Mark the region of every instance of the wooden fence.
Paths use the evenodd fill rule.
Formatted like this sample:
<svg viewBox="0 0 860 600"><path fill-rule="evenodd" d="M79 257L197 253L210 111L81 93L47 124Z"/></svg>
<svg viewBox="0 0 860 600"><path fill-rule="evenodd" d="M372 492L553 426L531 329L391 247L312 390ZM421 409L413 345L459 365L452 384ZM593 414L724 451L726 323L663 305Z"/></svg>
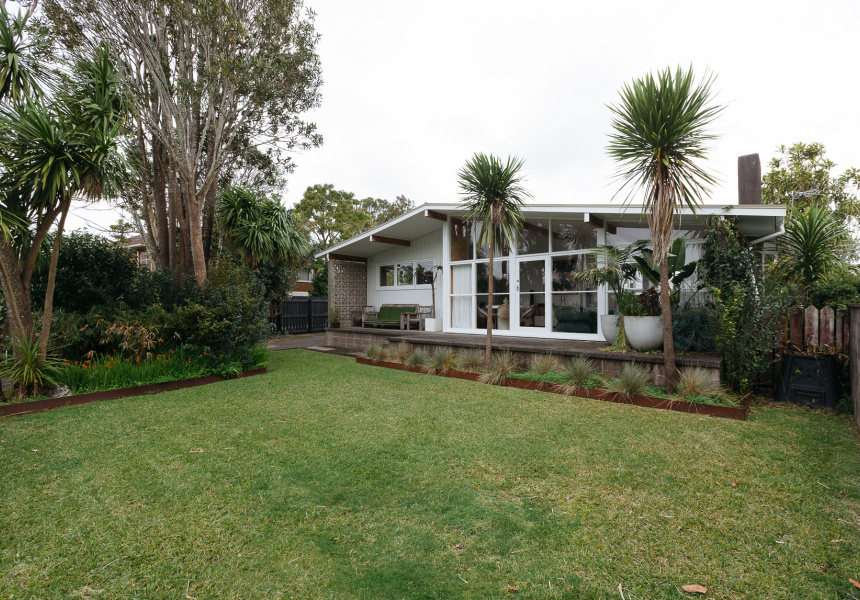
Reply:
<svg viewBox="0 0 860 600"><path fill-rule="evenodd" d="M837 311L830 307L819 309L813 306L803 309L797 306L792 311L788 320L787 341L797 348L804 351L809 350L813 351L825 349L832 350L847 354L850 346L850 320L847 312Z"/></svg>
<svg viewBox="0 0 860 600"><path fill-rule="evenodd" d="M327 325L328 303L328 298L299 297L287 300L282 303L280 315L275 318L275 323L278 330L284 333L295 334L318 332L324 331Z"/></svg>

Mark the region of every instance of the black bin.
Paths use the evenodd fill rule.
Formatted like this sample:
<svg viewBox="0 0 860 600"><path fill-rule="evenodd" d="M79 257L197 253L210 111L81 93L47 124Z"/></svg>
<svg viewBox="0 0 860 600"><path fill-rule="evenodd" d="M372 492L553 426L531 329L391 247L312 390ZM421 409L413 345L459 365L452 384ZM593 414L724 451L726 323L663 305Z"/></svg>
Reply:
<svg viewBox="0 0 860 600"><path fill-rule="evenodd" d="M834 356L815 356L792 354L786 354L783 359L781 371L776 393L776 400L782 402L790 402L814 408L834 408L838 399L839 389L836 360Z"/></svg>

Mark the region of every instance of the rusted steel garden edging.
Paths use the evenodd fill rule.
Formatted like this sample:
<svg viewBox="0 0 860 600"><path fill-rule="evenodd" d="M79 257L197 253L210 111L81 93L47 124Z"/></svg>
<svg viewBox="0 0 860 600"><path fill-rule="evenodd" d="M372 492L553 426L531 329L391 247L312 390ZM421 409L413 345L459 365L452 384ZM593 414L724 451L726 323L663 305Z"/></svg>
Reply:
<svg viewBox="0 0 860 600"><path fill-rule="evenodd" d="M247 370L233 378L228 378L218 375L206 376L163 383L151 384L133 387L110 390L35 401L0 405L0 416L8 416L38 412L69 406L81 405L100 401L131 397L189 388L224 381L266 374L268 369L264 367L259 369Z"/></svg>
<svg viewBox="0 0 860 600"><path fill-rule="evenodd" d="M503 385L508 387L576 396L616 403L676 411L737 420L746 420L752 394L745 396L743 407L732 407L693 403L681 400L674 400L638 395L628 397L622 394L587 388L576 388L574 392L566 394L563 387L555 384L515 379L508 379ZM431 374L477 382L481 374L461 372L450 370L444 373L437 373L421 367L409 367L403 364L384 361L376 362L363 357L357 357L356 361L360 364L418 373Z"/></svg>

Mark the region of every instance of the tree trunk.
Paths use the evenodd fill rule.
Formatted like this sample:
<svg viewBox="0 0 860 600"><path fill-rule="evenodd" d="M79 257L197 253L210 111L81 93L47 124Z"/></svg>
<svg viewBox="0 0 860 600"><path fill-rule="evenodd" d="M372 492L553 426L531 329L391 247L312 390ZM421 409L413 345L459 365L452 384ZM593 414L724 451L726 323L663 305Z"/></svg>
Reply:
<svg viewBox="0 0 860 600"><path fill-rule="evenodd" d="M163 145L155 134L152 141L153 185L153 203L155 214L155 234L158 244L158 269L170 268L170 241L166 192L166 155Z"/></svg>
<svg viewBox="0 0 860 600"><path fill-rule="evenodd" d="M38 355L43 364L46 359L50 333L57 266L64 226L65 222L70 206L71 198L63 201L63 207L53 245L48 275L42 320L42 325L38 342Z"/></svg>
<svg viewBox="0 0 860 600"><path fill-rule="evenodd" d="M676 365L675 351L673 340L670 289L668 275L668 256L662 260L660 267L660 298L661 302L664 349L664 360L666 387L667 392L671 394L675 392L679 375Z"/></svg>
<svg viewBox="0 0 860 600"><path fill-rule="evenodd" d="M212 235L216 212L217 186L218 175L211 184L209 189L206 193L203 211L202 234L203 250L206 270L208 270L211 254L213 241Z"/></svg>
<svg viewBox="0 0 860 600"><path fill-rule="evenodd" d="M3 243L0 247L0 274L4 297L6 303L8 316L7 323L10 332L10 336L14 341L22 336L28 336L32 329L32 313L29 302L19 278L13 248L7 243ZM21 311L21 306L25 306L26 314Z"/></svg>
<svg viewBox="0 0 860 600"><path fill-rule="evenodd" d="M485 359L488 367L491 359L492 347L492 321L493 303L494 281L494 252L495 238L494 240L495 227L492 227L489 238L489 269L488 288L487 321L487 331L486 354Z"/></svg>

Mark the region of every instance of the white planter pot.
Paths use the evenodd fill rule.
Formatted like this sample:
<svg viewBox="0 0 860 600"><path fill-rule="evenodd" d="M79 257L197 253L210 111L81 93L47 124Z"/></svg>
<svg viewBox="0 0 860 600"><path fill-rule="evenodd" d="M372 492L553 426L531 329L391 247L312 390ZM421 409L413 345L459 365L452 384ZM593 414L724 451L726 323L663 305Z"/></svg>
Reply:
<svg viewBox="0 0 860 600"><path fill-rule="evenodd" d="M426 331L442 332L442 318L425 318L424 322L425 330Z"/></svg>
<svg viewBox="0 0 860 600"><path fill-rule="evenodd" d="M600 315L601 331L606 341L611 344L614 343L619 331L619 315Z"/></svg>
<svg viewBox="0 0 860 600"><path fill-rule="evenodd" d="M654 316L634 317L624 316L624 323L625 332L629 343L632 348L639 351L657 350L663 347L662 316Z"/></svg>

